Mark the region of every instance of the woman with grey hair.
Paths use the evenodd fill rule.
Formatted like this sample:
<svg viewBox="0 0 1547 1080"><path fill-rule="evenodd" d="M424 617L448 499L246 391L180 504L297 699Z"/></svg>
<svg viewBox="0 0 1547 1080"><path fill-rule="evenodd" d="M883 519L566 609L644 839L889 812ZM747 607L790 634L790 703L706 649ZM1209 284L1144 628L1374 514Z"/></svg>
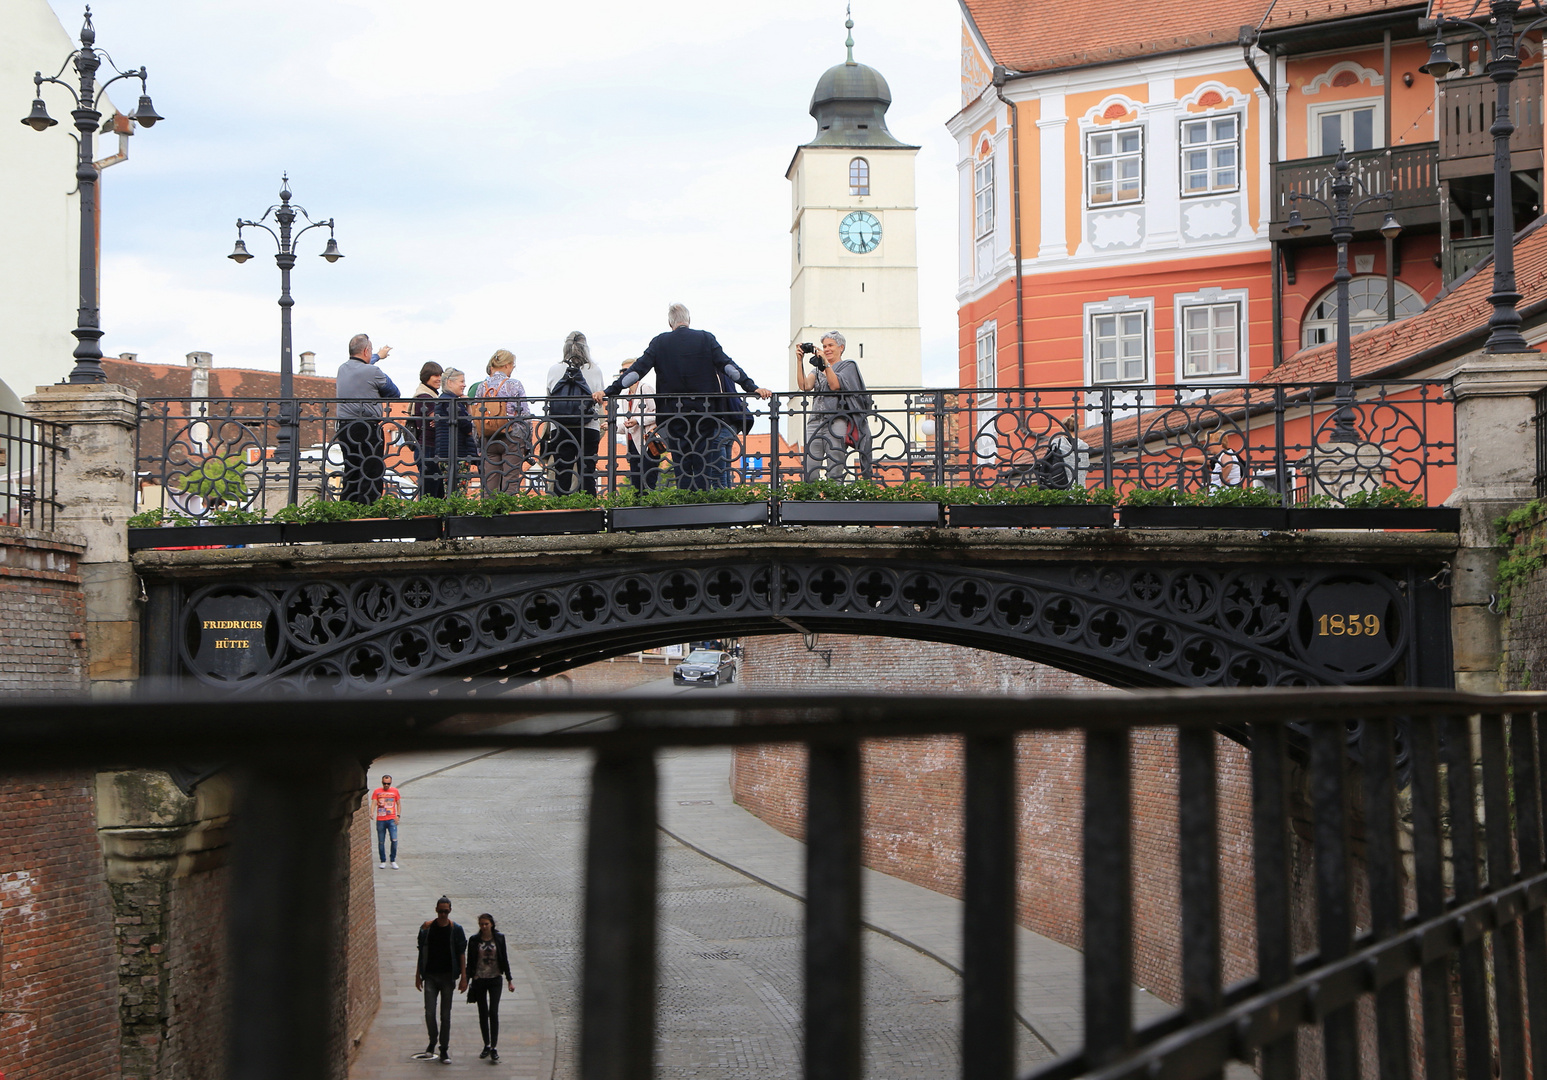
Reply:
<svg viewBox="0 0 1547 1080"><path fill-rule="evenodd" d="M442 375L440 396L435 403L435 455L445 479L447 493L453 493L479 469L479 450L467 404L462 396L466 386L466 374L459 369L446 367Z"/></svg>
<svg viewBox="0 0 1547 1080"><path fill-rule="evenodd" d="M601 436L601 417L592 396L605 388L607 381L599 366L593 362L586 336L578 330L566 336L560 362L550 368L547 378L547 407L548 429L544 436L545 451L551 459L555 477L555 493L564 495L582 491L596 495L596 465Z"/></svg>
<svg viewBox="0 0 1547 1080"><path fill-rule="evenodd" d="M857 450L859 474L868 480L871 475L871 440L868 418L873 406L856 362L842 358L847 342L842 332L833 329L822 336L819 351L809 357L810 371L804 366L797 366L797 381L803 392L817 391L810 404L805 430L803 473L806 480L813 481L822 478L841 480L846 479L849 449ZM797 351L797 365L803 354Z"/></svg>

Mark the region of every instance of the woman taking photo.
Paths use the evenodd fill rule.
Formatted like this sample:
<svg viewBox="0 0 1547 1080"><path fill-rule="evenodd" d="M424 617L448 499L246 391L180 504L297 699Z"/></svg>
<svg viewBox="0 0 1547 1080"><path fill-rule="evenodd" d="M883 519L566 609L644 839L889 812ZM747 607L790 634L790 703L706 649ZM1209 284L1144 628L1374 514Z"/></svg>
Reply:
<svg viewBox="0 0 1547 1080"><path fill-rule="evenodd" d="M492 915L485 913L478 917L479 932L468 939L466 961L458 991L471 991L467 999L477 1005L481 1030L485 1046L479 1058L498 1063L498 1009L502 991L501 976L511 992L515 991L509 965L505 936L495 931L495 921Z"/></svg>

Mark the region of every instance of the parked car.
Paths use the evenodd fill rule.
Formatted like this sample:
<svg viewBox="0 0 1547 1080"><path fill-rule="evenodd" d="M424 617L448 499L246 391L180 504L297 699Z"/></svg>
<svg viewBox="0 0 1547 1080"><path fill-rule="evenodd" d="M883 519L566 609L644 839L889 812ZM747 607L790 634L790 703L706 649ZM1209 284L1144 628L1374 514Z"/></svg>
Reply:
<svg viewBox="0 0 1547 1080"><path fill-rule="evenodd" d="M678 685L694 684L716 686L735 681L736 668L735 661L730 653L722 651L695 649L673 670L673 682Z"/></svg>

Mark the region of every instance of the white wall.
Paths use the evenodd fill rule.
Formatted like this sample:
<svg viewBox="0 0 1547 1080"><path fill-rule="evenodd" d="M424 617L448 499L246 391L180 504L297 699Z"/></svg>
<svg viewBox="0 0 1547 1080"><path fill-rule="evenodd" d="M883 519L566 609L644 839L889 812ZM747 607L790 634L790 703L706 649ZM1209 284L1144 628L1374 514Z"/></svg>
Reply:
<svg viewBox="0 0 1547 1080"><path fill-rule="evenodd" d="M38 386L58 382L72 370L75 341L70 332L76 323L79 221L78 197L73 195L75 146L70 125L71 98L61 87L45 87L43 98L58 125L40 134L18 122L28 114L33 96L33 72L54 75L74 45L45 0L6 0L0 8L0 205L8 208L0 217L0 410L21 412L21 400Z"/></svg>

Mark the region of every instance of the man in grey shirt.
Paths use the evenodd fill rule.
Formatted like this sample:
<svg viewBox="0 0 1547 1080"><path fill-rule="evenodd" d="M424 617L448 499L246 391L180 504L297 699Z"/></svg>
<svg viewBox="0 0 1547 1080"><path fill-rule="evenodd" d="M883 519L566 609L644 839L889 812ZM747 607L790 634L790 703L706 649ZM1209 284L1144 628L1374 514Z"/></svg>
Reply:
<svg viewBox="0 0 1547 1080"><path fill-rule="evenodd" d="M803 473L808 482L824 477L834 480L846 480L849 449L857 450L859 474L868 480L871 475L871 437L869 425L870 400L856 362L842 358L847 343L844 335L835 329L821 337L819 353L810 358L811 371L804 366L798 367L797 380L803 392L817 391L811 402L806 425Z"/></svg>
<svg viewBox="0 0 1547 1080"><path fill-rule="evenodd" d="M384 346L375 353L368 335L358 333L349 342L349 358L338 370L335 394L339 401L337 439L343 459L343 473L340 494L341 500L364 504L373 503L381 497L384 488L385 447L381 423L383 414L380 399L401 397L400 391L386 373L375 364L389 353L391 346Z"/></svg>

